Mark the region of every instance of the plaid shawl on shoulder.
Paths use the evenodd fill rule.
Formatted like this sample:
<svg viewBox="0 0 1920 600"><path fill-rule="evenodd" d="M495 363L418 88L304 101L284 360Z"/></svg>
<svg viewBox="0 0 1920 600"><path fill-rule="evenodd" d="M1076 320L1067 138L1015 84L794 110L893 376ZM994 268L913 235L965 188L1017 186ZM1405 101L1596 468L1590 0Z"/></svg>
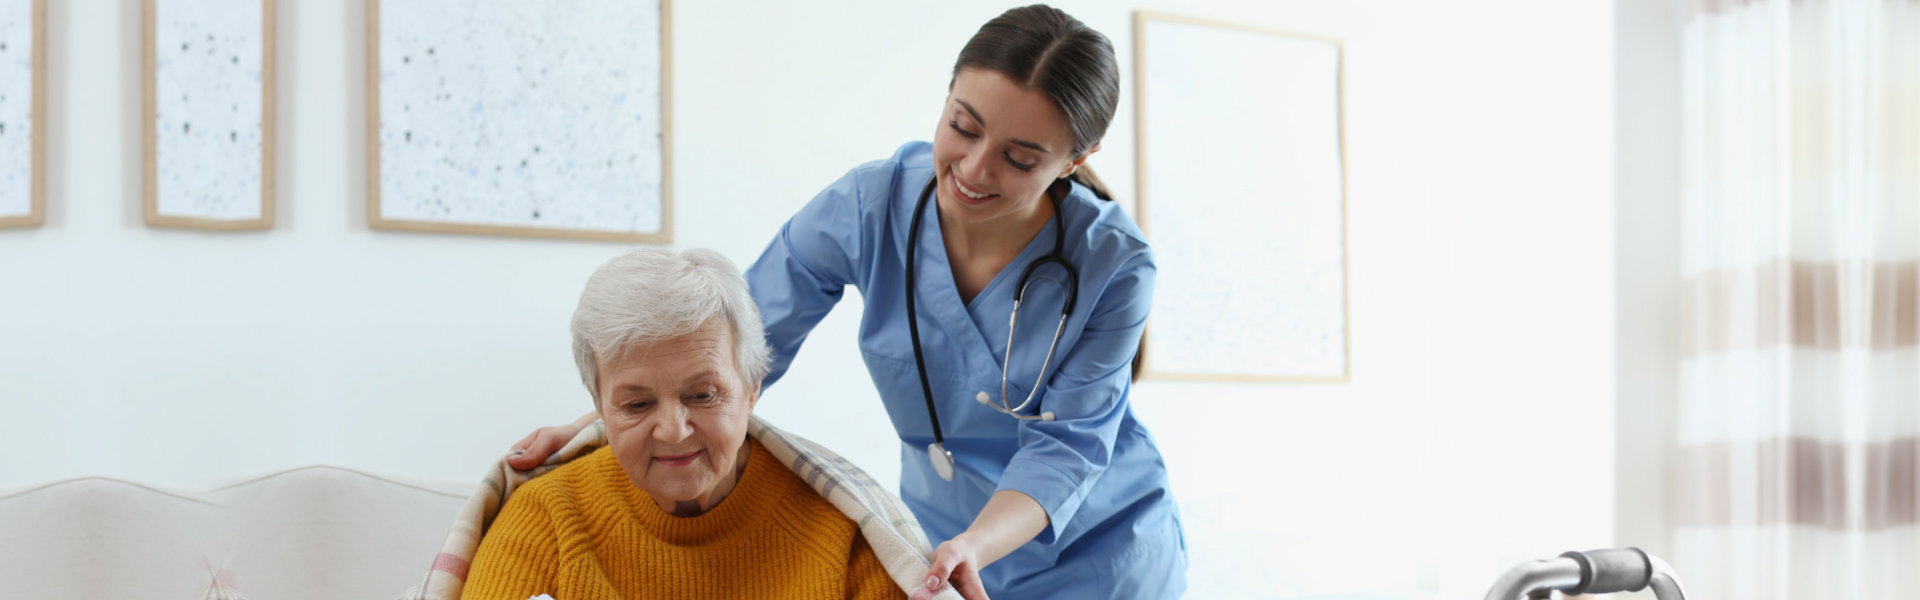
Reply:
<svg viewBox="0 0 1920 600"><path fill-rule="evenodd" d="M930 566L931 546L919 524L896 495L875 482L867 473L837 454L805 438L780 430L754 415L748 431L771 454L860 527L861 532L903 594L920 587ZM595 422L532 471L518 471L509 466L504 457L496 461L458 514L437 557L420 583L399 597L403 600L458 600L467 572L486 530L512 492L525 483L569 461L582 456L607 443L603 423ZM934 597L943 600L959 600L959 595L950 587Z"/></svg>

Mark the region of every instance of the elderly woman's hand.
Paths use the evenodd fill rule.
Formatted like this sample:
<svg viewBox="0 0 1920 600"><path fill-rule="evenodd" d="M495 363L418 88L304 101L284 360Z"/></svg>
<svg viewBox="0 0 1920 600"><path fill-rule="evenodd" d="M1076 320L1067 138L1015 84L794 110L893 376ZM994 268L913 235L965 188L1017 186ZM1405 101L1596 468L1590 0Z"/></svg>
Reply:
<svg viewBox="0 0 1920 600"><path fill-rule="evenodd" d="M536 467L574 438L589 425L599 418L597 412L588 412L573 423L539 428L511 446L507 461L510 467L520 470L528 470Z"/></svg>
<svg viewBox="0 0 1920 600"><path fill-rule="evenodd" d="M985 561L980 560L977 546L968 535L963 534L940 544L935 550L930 570L923 586L915 590L910 600L927 600L946 588L949 582L960 595L967 600L990 600L978 572Z"/></svg>

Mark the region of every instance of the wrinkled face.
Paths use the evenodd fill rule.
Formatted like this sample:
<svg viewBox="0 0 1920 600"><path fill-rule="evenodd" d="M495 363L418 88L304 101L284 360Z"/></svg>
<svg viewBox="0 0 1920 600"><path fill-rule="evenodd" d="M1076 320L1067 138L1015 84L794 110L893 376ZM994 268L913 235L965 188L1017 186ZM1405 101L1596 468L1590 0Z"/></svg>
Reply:
<svg viewBox="0 0 1920 600"><path fill-rule="evenodd" d="M598 410L605 423L609 445L631 481L670 513L682 512L691 501L703 511L731 491L759 387L745 384L735 362L731 329L721 318L714 318L694 332L630 350L598 365L600 396Z"/></svg>
<svg viewBox="0 0 1920 600"><path fill-rule="evenodd" d="M970 68L956 74L932 145L937 181L937 200L943 216L967 223L980 223L1003 217L1028 215L1037 210L1044 191L1057 179L1069 175L1086 157L1072 155L1072 132L1064 115L1042 91L1023 88L998 71Z"/></svg>

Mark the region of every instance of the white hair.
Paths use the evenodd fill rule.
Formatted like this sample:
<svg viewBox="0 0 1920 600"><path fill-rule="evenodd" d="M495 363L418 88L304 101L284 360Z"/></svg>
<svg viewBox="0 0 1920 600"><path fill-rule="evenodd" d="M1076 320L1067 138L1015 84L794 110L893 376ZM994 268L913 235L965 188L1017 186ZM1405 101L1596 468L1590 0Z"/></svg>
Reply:
<svg viewBox="0 0 1920 600"><path fill-rule="evenodd" d="M750 393L769 371L770 350L765 341L762 320L742 275L732 262L711 249L691 249L680 252L647 247L611 259L589 276L571 323L574 353L582 379L597 404L599 400L598 377L599 359L617 357L631 349L694 332L714 317L723 317L733 331L735 364Z"/></svg>

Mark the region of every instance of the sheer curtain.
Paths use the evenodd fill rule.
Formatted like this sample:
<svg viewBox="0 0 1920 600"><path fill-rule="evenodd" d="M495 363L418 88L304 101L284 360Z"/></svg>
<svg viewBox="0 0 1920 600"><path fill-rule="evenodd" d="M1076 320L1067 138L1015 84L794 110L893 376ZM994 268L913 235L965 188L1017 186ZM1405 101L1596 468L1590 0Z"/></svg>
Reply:
<svg viewBox="0 0 1920 600"><path fill-rule="evenodd" d="M1920 171L1920 2L1909 0L1683 1L1683 276L1678 458L1670 469L1674 565L1696 597L1738 599L1896 598L1920 592L1920 534L1916 450L1920 436Z"/></svg>

